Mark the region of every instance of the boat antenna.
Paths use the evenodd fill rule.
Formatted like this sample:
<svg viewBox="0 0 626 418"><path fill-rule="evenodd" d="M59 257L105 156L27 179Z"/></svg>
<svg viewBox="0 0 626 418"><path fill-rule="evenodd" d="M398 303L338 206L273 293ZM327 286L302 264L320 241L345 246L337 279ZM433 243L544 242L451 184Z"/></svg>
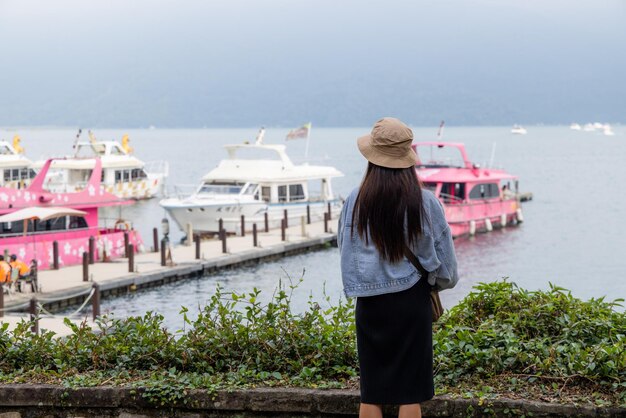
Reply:
<svg viewBox="0 0 626 418"><path fill-rule="evenodd" d="M490 161L488 167L492 168L493 166L494 161L495 157L496 147L496 142L494 142L492 146L491 156Z"/></svg>
<svg viewBox="0 0 626 418"><path fill-rule="evenodd" d="M441 141L443 134L445 122L443 119L440 123L439 128L437 133L437 137L438 141Z"/></svg>
<svg viewBox="0 0 626 418"><path fill-rule="evenodd" d="M82 130L83 129L79 128L77 133L75 139L73 146L73 149L75 149L79 140L80 136L82 132Z"/></svg>

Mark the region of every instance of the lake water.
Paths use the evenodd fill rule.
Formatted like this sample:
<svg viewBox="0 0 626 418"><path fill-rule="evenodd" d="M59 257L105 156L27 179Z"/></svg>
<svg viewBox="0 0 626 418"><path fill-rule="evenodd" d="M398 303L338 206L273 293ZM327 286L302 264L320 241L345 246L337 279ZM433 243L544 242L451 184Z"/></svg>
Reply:
<svg viewBox="0 0 626 418"><path fill-rule="evenodd" d="M615 137L607 137L600 134L574 131L565 126L530 126L526 136L511 135L508 127L451 127L445 129L444 140L465 143L470 160L484 165L489 160L495 143L495 165L519 176L521 190L533 192L534 200L523 204L525 222L521 225L455 241L461 279L456 288L441 294L445 305L451 306L467 294L474 283L507 277L526 289L547 289L549 282L570 289L575 296L583 298L606 296L610 299L626 298L626 195L622 188L626 180L626 126L614 126ZM268 297L280 281L298 280L305 270L303 284L293 293L295 309L304 309L309 295L320 301L324 291L333 301L341 297L341 287L338 249L327 249L199 279L186 281L105 301L103 308L120 316L141 314L148 310L157 310L165 315L167 327L181 327L179 312L181 305L192 307L203 304L219 282L226 290L247 291L257 286ZM120 139L125 132L129 134L137 157L145 161L168 160L170 165L169 185L194 185L225 156L221 145L255 139L256 129L99 130L94 133L101 139ZM346 175L332 183L336 192L345 197L359 182L367 165L355 145L356 138L368 132L370 128L314 129L309 144L309 159L311 163L335 166ZM30 159L70 154L76 129L28 129L0 129L0 138L9 140L18 133ZM151 229L159 224L165 213L158 205L158 198L124 208L123 215L132 221L147 242L151 241ZM287 152L295 162L304 161L305 140L287 142ZM282 143L287 129L267 129L265 143ZM435 140L436 128L413 128L416 140ZM172 238L179 239L183 233L175 231Z"/></svg>

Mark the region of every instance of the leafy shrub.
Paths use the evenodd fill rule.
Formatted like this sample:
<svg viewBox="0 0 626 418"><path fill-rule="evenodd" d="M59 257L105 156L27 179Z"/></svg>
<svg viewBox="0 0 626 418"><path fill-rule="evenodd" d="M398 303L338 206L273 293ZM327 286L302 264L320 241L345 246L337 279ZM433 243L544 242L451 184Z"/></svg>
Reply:
<svg viewBox="0 0 626 418"><path fill-rule="evenodd" d="M0 382L44 381L69 385L132 384L143 387L147 396L163 402L182 398L186 389L196 387L211 388L256 384L277 385L353 386L359 369L355 346L354 302L341 300L332 306L327 296L323 302L327 309L311 299L305 313L294 313L291 308L291 295L298 285L278 288L268 303L259 303L260 291L223 294L219 287L195 320L189 320L187 308L182 310L186 330L174 334L162 327L163 317L154 313L123 319L103 317L93 329L85 324L79 326L66 322L74 331L68 338L55 338L51 331L34 336L27 321L10 333L5 325L0 328ZM616 309L617 303L596 299L581 302L564 289L552 285L548 291L526 291L507 281L478 284L468 296L443 316L434 328L435 383L444 391L470 387L494 392L503 388L498 383L528 385L539 379L543 391L560 394L567 384L575 383L588 398L601 393L604 398L596 401L626 404L626 315Z"/></svg>

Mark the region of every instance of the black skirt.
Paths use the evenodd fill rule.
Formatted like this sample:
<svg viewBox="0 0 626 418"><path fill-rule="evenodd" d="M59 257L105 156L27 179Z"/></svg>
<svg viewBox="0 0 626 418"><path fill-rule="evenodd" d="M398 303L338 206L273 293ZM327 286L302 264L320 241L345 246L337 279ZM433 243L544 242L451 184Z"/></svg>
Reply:
<svg viewBox="0 0 626 418"><path fill-rule="evenodd" d="M420 403L434 397L432 333L432 310L430 300L430 287L424 278L409 289L399 292L369 297L357 297L355 314L356 318L357 343L360 371L361 403L398 405Z"/></svg>

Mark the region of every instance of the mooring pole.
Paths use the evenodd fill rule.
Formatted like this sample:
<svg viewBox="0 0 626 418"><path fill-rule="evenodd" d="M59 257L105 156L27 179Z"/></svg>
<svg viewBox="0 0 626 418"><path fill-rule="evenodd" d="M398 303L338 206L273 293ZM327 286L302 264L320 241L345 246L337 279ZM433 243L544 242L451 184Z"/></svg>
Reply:
<svg viewBox="0 0 626 418"><path fill-rule="evenodd" d="M129 248L128 250L129 242L129 235L127 231L125 231L123 235L124 237L124 253L126 258L130 257L129 256Z"/></svg>
<svg viewBox="0 0 626 418"><path fill-rule="evenodd" d="M94 264L95 262L95 237L91 236L89 239L89 264Z"/></svg>
<svg viewBox="0 0 626 418"><path fill-rule="evenodd" d="M133 244L129 244L128 247L128 271L130 272L134 272L134 246Z"/></svg>
<svg viewBox="0 0 626 418"><path fill-rule="evenodd" d="M284 209L284 216L285 224L285 228L288 228L288 210L286 209Z"/></svg>
<svg viewBox="0 0 626 418"><path fill-rule="evenodd" d="M284 241L286 240L286 221L287 220L283 219L281 221L281 240Z"/></svg>
<svg viewBox="0 0 626 418"><path fill-rule="evenodd" d="M55 239L55 241L53 241L53 268L54 270L58 270L59 268L59 254L58 243Z"/></svg>
<svg viewBox="0 0 626 418"><path fill-rule="evenodd" d="M243 215L241 215L241 235L242 237L245 236L245 216Z"/></svg>
<svg viewBox="0 0 626 418"><path fill-rule="evenodd" d="M222 253L227 253L227 235L226 231L222 228L220 231L220 236L222 243Z"/></svg>
<svg viewBox="0 0 626 418"><path fill-rule="evenodd" d="M196 259L200 259L201 257L201 240L200 235L196 234L195 236L194 234L195 246L195 257Z"/></svg>
<svg viewBox="0 0 626 418"><path fill-rule="evenodd" d="M257 227L257 224L255 223L254 223L252 228L253 236L253 246L256 247L258 246Z"/></svg>
<svg viewBox="0 0 626 418"><path fill-rule="evenodd" d="M268 233L269 231L269 223L268 214L266 211L264 214L264 227L265 233Z"/></svg>
<svg viewBox="0 0 626 418"><path fill-rule="evenodd" d="M89 281L89 257L88 253L84 252L83 251L82 258L82 266L83 278L83 282L85 282Z"/></svg>
<svg viewBox="0 0 626 418"><path fill-rule="evenodd" d="M307 224L311 224L311 217L310 206L311 205L307 204L306 213L307 220Z"/></svg>
<svg viewBox="0 0 626 418"><path fill-rule="evenodd" d="M327 205L328 215L328 220L331 220L332 219L331 204L329 201Z"/></svg>
<svg viewBox="0 0 626 418"><path fill-rule="evenodd" d="M158 234L158 230L155 226L155 228L153 228L153 236L154 252L159 252L159 247Z"/></svg>
<svg viewBox="0 0 626 418"><path fill-rule="evenodd" d="M328 222L329 218L328 213L325 212L324 215L324 232L327 233L328 233Z"/></svg>

